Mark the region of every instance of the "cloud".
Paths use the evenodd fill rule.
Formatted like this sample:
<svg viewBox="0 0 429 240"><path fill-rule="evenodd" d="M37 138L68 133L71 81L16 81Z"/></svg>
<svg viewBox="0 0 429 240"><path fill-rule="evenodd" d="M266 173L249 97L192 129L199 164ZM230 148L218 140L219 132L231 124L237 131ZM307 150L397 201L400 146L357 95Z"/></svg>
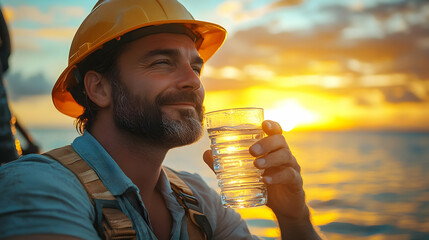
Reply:
<svg viewBox="0 0 429 240"><path fill-rule="evenodd" d="M380 89L384 100L391 103L429 101L429 63L429 28L420 21L408 21L406 31L384 31L382 25L388 21L389 16L384 17L378 28L384 33L378 36L364 34L357 38L351 38L344 34L349 27L360 20L376 16L379 11L385 11L382 7L362 8L357 13L355 9L337 5L330 5L316 11L324 10L330 17L331 21L317 23L312 29L281 31L274 32L266 26L257 26L236 32L210 61L211 73L215 73L221 69L228 68L233 77L227 78L220 75L211 75L207 77L215 79L216 84L208 82L206 89L210 90L223 88L230 89L246 88L256 84L267 86L271 83L266 79L272 79L272 86L297 87L301 86L325 88L330 91L338 91L339 88L343 94L348 94L357 89ZM423 20L429 12L429 2L417 1L412 1L414 5L404 2L400 2L392 6L390 11L417 16ZM373 97L356 99L358 103L365 105L372 103L378 103L380 98L378 94ZM264 68L268 74L252 74L252 69L257 71ZM401 90L391 90L393 88Z"/></svg>
<svg viewBox="0 0 429 240"><path fill-rule="evenodd" d="M429 79L429 73L428 67L429 61L429 27L426 25L429 20L429 2L420 0L413 0L409 1L402 1L391 3L382 3L370 8L365 8L357 12L342 6L334 5L325 7L321 10L330 12L335 22L340 22L347 23L346 27L343 26L342 33L343 41L353 47L348 49L350 55L354 57L363 63L369 63L377 73L399 72L417 75L420 79ZM362 32L359 37L355 39L351 38L349 33L354 29ZM377 21L372 23L364 20L370 18L377 19ZM371 31L377 31L380 35L371 34ZM382 68L377 68L381 63L385 66ZM344 46L340 46L344 50ZM367 35L363 34L365 31Z"/></svg>
<svg viewBox="0 0 429 240"><path fill-rule="evenodd" d="M35 39L39 39L59 41L66 41L68 42L73 38L77 28L73 27L62 27L60 28L39 28L35 29L23 28L14 28L11 30L14 38L18 41L18 40L23 41L27 40L28 41L34 41Z"/></svg>
<svg viewBox="0 0 429 240"><path fill-rule="evenodd" d="M402 0L404 1L390 2L380 3L373 7L365 9L364 11L374 16L378 19L382 21L389 21L392 17L399 16L397 15L403 16L405 21L410 23L414 23L425 24L425 20L428 20L429 15L428 8L428 2L425 0L410 0L406 1Z"/></svg>
<svg viewBox="0 0 429 240"><path fill-rule="evenodd" d="M2 6L1 9L2 12L5 20L7 21L5 22L11 22L14 18L14 14L15 12L13 8L9 6Z"/></svg>
<svg viewBox="0 0 429 240"><path fill-rule="evenodd" d="M271 9L277 9L287 7L299 5L303 3L305 1L303 0L279 0L270 4L268 8Z"/></svg>
<svg viewBox="0 0 429 240"><path fill-rule="evenodd" d="M407 32L411 26L418 26L424 28L429 20L429 2L418 0L412 0L408 1L401 1L384 3L380 3L371 7L365 7L362 3L358 5L354 4L350 6L338 5L324 5L316 10L328 14L332 17L332 23L339 22L347 24L347 29L344 30L343 34L351 38L359 38L371 36L375 37L377 36L382 37L387 34L391 34L399 32Z"/></svg>
<svg viewBox="0 0 429 240"><path fill-rule="evenodd" d="M385 100L388 102L393 103L412 102L420 102L424 100L421 98L409 89L403 88L387 88L389 89L384 89Z"/></svg>
<svg viewBox="0 0 429 240"><path fill-rule="evenodd" d="M65 23L63 21L75 19L81 20L85 15L86 11L83 7L73 6L52 6L45 10L40 9L38 6L24 5L20 5L16 7L6 5L4 6L6 19L12 24L19 22L24 22L32 24L35 24L53 25L57 23L59 18L61 23Z"/></svg>
<svg viewBox="0 0 429 240"><path fill-rule="evenodd" d="M226 1L224 2L218 6L217 11L217 13L221 16L231 16L234 14L243 10L243 3L242 3L238 1Z"/></svg>
<svg viewBox="0 0 429 240"><path fill-rule="evenodd" d="M41 11L38 7L34 6L25 5L21 5L15 8L13 7L8 7L8 12L12 12L11 15L11 19L8 19L12 22L17 21L33 21L39 23L53 23L55 18L54 18L53 14L47 14Z"/></svg>
<svg viewBox="0 0 429 240"><path fill-rule="evenodd" d="M358 93L355 97L355 102L357 105L370 107L375 106L381 106L384 101L385 98L383 93L378 89L366 89L364 90L358 91Z"/></svg>
<svg viewBox="0 0 429 240"><path fill-rule="evenodd" d="M48 80L44 74L40 73L35 74L27 77L18 72L14 72L6 75L6 79L8 84L8 88L10 91L7 95L13 100L19 100L24 97L42 95L50 94L53 86L50 80Z"/></svg>
<svg viewBox="0 0 429 240"><path fill-rule="evenodd" d="M64 17L80 19L86 16L87 14L86 10L82 7L76 6L69 6L65 7L61 6L52 6L49 10L49 12L52 12L58 15L60 15Z"/></svg>
<svg viewBox="0 0 429 240"><path fill-rule="evenodd" d="M217 12L219 16L233 20L233 21L241 23L261 18L272 12L283 8L288 7L299 5L304 1L302 0L280 0L274 1L265 5L255 7L251 7L254 1L250 0L228 0L219 5L217 9Z"/></svg>

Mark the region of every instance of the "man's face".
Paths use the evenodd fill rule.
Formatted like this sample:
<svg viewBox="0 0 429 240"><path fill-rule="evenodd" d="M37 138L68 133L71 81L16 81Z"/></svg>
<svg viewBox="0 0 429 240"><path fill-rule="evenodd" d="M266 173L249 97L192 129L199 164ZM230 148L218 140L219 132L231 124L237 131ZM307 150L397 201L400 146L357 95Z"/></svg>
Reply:
<svg viewBox="0 0 429 240"><path fill-rule="evenodd" d="M195 141L201 136L202 130L204 92L199 77L203 62L198 53L193 42L186 35L176 34L154 34L128 44L124 51L119 57L117 63L119 74L119 79L113 81L112 87L113 107L113 113L116 124L119 128L150 141L170 148L189 144Z"/></svg>

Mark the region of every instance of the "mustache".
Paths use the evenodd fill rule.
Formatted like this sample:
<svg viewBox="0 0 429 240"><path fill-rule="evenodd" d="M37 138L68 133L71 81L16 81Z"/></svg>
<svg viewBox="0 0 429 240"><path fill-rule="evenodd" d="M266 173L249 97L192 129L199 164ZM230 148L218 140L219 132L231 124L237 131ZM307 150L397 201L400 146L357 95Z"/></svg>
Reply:
<svg viewBox="0 0 429 240"><path fill-rule="evenodd" d="M155 101L158 106L175 103L178 102L189 102L194 104L197 110L201 110L202 108L203 101L202 100L198 95L193 92L170 92L157 96L155 100Z"/></svg>

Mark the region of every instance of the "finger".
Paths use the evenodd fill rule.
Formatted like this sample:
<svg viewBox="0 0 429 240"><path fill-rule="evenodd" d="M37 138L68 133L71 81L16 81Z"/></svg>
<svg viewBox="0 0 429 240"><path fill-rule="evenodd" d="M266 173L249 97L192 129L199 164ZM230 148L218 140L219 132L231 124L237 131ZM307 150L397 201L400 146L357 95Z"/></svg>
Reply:
<svg viewBox="0 0 429 240"><path fill-rule="evenodd" d="M286 148L282 148L278 150L277 150L255 160L254 163L257 168L264 169L281 166L289 166L293 168L298 172L300 172L301 168L298 163L296 159L293 155L290 149Z"/></svg>
<svg viewBox="0 0 429 240"><path fill-rule="evenodd" d="M289 185L296 189L302 189L303 183L303 181L301 175L296 170L291 167L285 167L280 170L272 171L265 171L263 179L264 182L268 184L282 184Z"/></svg>
<svg viewBox="0 0 429 240"><path fill-rule="evenodd" d="M270 152L272 152L282 148L286 148L289 149L289 148L283 135L277 134L276 135L272 135L264 138L260 140L256 143L252 145L249 149L250 154L256 157L264 155Z"/></svg>
<svg viewBox="0 0 429 240"><path fill-rule="evenodd" d="M278 134L282 134L283 131L279 123L276 122L271 120L265 120L262 124L262 128L265 133L270 136L271 135Z"/></svg>
<svg viewBox="0 0 429 240"><path fill-rule="evenodd" d="M206 164L214 171L213 162L212 154L211 150L206 150L203 154L203 159Z"/></svg>

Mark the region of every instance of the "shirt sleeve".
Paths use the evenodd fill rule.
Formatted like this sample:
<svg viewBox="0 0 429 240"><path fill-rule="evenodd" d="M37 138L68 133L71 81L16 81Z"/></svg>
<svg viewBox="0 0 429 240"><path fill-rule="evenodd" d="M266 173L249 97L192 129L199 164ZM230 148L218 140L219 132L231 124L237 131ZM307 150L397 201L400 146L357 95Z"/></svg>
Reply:
<svg viewBox="0 0 429 240"><path fill-rule="evenodd" d="M203 208L203 211L209 221L213 231L213 239L224 240L256 239L260 239L256 236L252 236L246 223L237 212L230 208L224 208L221 202L221 199L219 195L214 189L210 188L198 174L188 174L181 172L181 178L185 180L191 188L195 195L199 200Z"/></svg>
<svg viewBox="0 0 429 240"><path fill-rule="evenodd" d="M85 239L100 239L93 225L95 214L91 203L83 187L80 183L75 175L56 161L40 155L27 155L13 162L6 164L0 168L0 239L12 236L34 234L55 234L68 235Z"/></svg>

